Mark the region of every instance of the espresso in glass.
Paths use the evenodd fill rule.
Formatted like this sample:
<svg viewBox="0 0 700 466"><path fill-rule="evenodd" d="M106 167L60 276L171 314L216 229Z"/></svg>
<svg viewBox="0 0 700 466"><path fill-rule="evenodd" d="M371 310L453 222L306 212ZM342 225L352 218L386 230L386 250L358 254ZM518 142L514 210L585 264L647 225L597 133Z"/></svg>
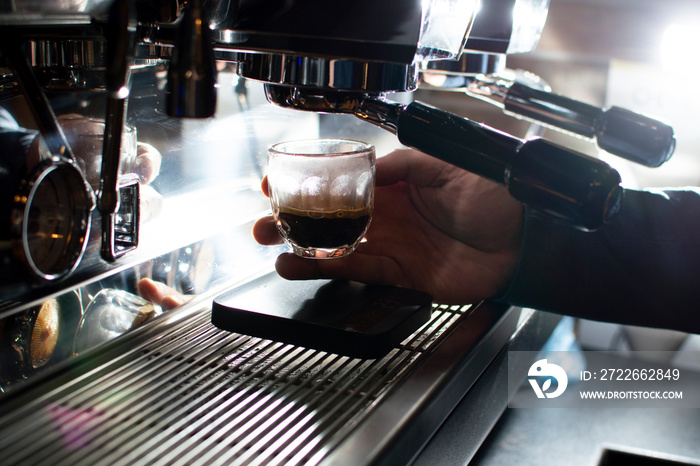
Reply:
<svg viewBox="0 0 700 466"><path fill-rule="evenodd" d="M268 179L272 211L280 234L295 254L313 259L341 257L350 253L358 246L369 226L371 220L374 198L375 151L373 146L362 142L340 139L315 139L280 143L272 146L268 152Z"/></svg>

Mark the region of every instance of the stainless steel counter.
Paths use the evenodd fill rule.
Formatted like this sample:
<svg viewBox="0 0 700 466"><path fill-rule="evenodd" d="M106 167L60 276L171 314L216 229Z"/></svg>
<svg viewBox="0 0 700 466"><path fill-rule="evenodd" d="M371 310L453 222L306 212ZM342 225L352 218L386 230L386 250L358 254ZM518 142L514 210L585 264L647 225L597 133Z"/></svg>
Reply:
<svg viewBox="0 0 700 466"><path fill-rule="evenodd" d="M455 407L492 398L477 411L483 418L469 423L481 433L473 443L479 444L505 407L506 397L491 397L495 387L492 377L501 373L499 361L508 342L540 346L557 321L544 314L483 303L477 306L434 306L432 320L382 359L368 360L355 359L222 331L210 324L211 293L77 358L73 358L60 370L0 399L0 453L4 464L249 464L272 463L337 464L400 464L410 462L428 442Z"/></svg>

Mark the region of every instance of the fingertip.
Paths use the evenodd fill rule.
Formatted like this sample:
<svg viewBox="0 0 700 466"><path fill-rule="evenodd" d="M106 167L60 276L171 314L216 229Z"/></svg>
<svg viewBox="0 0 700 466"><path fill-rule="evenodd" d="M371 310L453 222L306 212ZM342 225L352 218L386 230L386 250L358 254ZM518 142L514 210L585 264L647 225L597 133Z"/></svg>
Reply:
<svg viewBox="0 0 700 466"><path fill-rule="evenodd" d="M137 291L139 295L143 298L147 300L152 301L151 297L153 293L155 288L155 284L151 279L147 278L143 278L138 281L137 286Z"/></svg>
<svg viewBox="0 0 700 466"><path fill-rule="evenodd" d="M186 303L188 301L181 296L170 295L163 298L160 304L161 309L164 311L171 310L180 306Z"/></svg>
<svg viewBox="0 0 700 466"><path fill-rule="evenodd" d="M318 260L312 259L307 259L297 256L292 253L283 253L276 259L275 266L277 273L283 278L290 280L300 280L320 278L325 278L318 268Z"/></svg>
<svg viewBox="0 0 700 466"><path fill-rule="evenodd" d="M169 294L166 285L148 278L142 278L137 284L137 292L142 298L158 305L162 302L163 298Z"/></svg>
<svg viewBox="0 0 700 466"><path fill-rule="evenodd" d="M267 216L258 219L254 224L252 228L252 235L256 242L263 245L275 245L282 244L283 241L278 231L272 216Z"/></svg>
<svg viewBox="0 0 700 466"><path fill-rule="evenodd" d="M142 184L149 184L156 177L158 173L153 165L149 160L142 156L138 156L135 161L131 169L138 175L139 179Z"/></svg>
<svg viewBox="0 0 700 466"><path fill-rule="evenodd" d="M269 197L269 188L268 179L267 175L265 175L262 180L261 185L261 190L263 194L267 197Z"/></svg>

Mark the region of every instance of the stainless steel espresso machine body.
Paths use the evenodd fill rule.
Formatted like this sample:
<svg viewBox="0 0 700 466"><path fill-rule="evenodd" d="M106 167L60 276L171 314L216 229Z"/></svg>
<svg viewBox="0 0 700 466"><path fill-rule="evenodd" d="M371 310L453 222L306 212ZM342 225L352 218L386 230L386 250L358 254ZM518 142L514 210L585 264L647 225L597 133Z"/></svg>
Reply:
<svg viewBox="0 0 700 466"><path fill-rule="evenodd" d="M323 135L326 117L343 117L343 126L360 128L364 139L411 146L504 185L518 201L584 229L595 229L614 215L622 202L619 173L601 161L539 138L522 138L411 99L417 88L458 92L493 104L518 117L596 141L602 149L649 166L661 165L674 151L673 129L661 122L616 107L602 109L556 95L533 76L515 78L505 66L507 55L533 51L547 15L549 0L505 0L359 1L341 5L317 0L95 0L46 2L13 0L0 10L0 108L12 116L0 133L20 145L2 155L0 201L0 455L8 464L41 463L247 464L252 463L352 464L408 462L418 458L449 416L459 412L476 430L460 447L463 457L472 457L512 396L505 381L508 350L539 350L559 320L556 316L489 303L463 306L432 305L431 320L381 358L365 359L224 331L210 323L212 300L223 292L270 281L277 248L261 248L250 239L250 226L270 209L259 190L266 147L279 140ZM154 306L140 287L145 278L178 291L177 305ZM99 136L89 160L79 153L92 136Z"/></svg>

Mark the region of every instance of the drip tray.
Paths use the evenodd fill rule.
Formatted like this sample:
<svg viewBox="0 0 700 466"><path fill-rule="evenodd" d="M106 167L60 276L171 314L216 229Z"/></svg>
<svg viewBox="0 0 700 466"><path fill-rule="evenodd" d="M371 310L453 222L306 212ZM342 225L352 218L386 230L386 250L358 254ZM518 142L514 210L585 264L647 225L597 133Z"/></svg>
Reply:
<svg viewBox="0 0 700 466"><path fill-rule="evenodd" d="M211 324L211 302L194 301L131 334L127 334L86 355L74 359L66 369L18 393L11 392L0 399L0 456L3 464L113 464L226 464L293 463L364 464L375 461L408 462L422 447L515 332L521 310L484 304L476 306L433 306L429 321L378 359L361 359L221 330ZM405 446L391 447L403 438Z"/></svg>

